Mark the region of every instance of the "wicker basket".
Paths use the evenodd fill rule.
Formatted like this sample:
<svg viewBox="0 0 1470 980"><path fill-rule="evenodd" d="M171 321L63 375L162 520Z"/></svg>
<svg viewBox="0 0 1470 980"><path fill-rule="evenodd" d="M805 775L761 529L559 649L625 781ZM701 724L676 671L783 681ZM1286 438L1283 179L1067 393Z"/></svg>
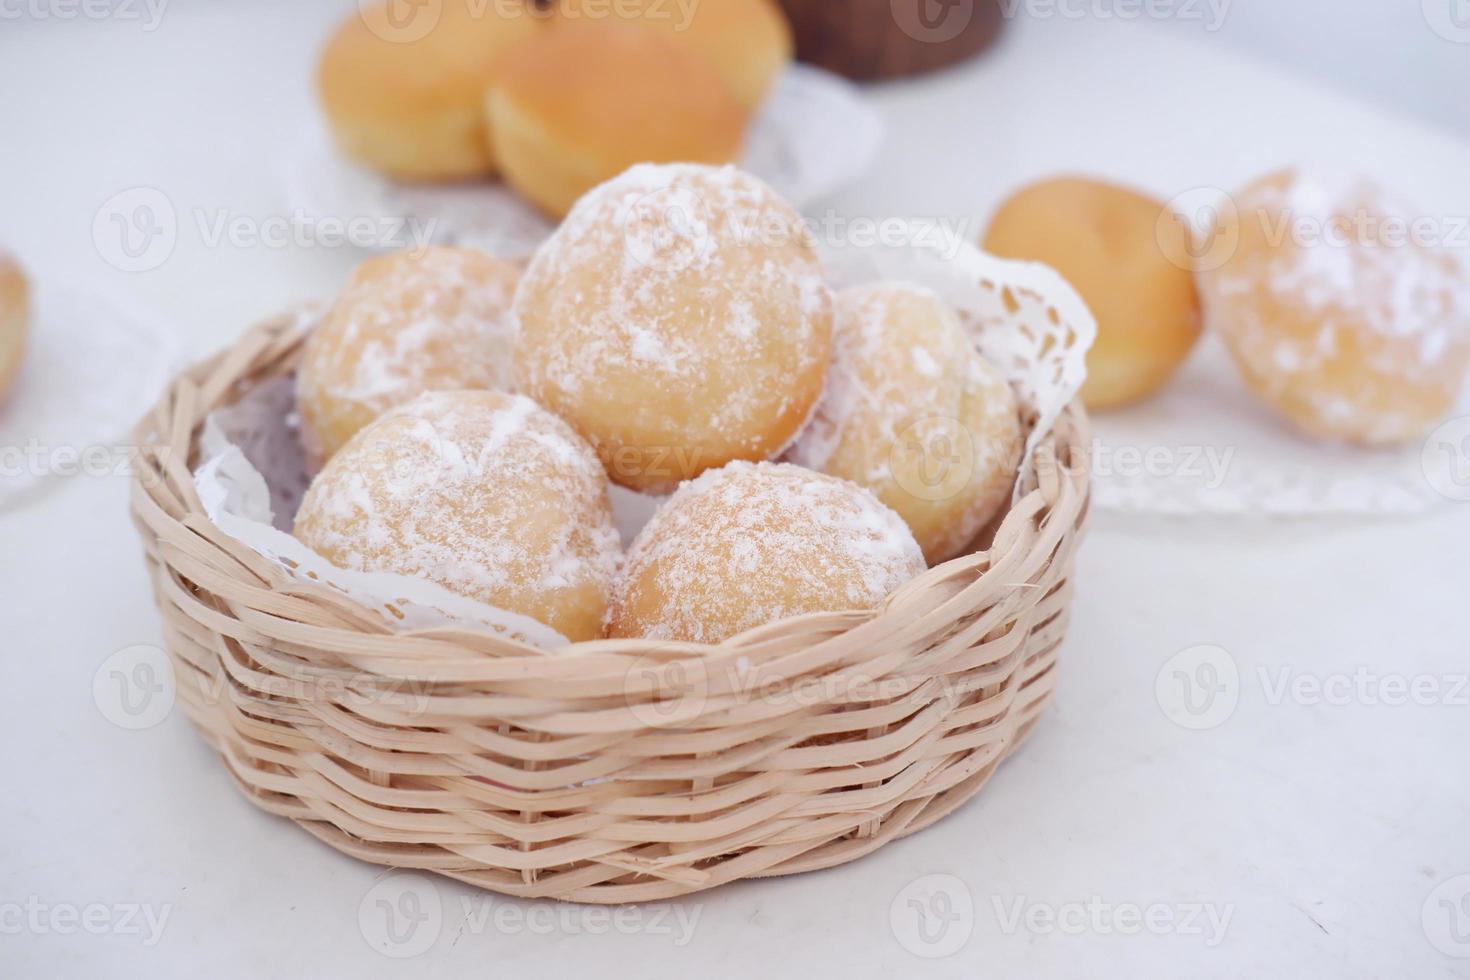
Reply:
<svg viewBox="0 0 1470 980"><path fill-rule="evenodd" d="M378 616L326 587L299 581L214 526L196 495L191 472L204 417L257 384L295 369L303 336L292 317L258 327L233 348L183 374L136 430L139 464L131 498L175 670L178 701L256 806L294 820L329 845L369 862L436 872L509 895L608 903L664 899L747 877L788 874L844 863L935 822L973 795L1031 730L1055 686L1057 649L1067 625L1073 557L1087 512L1086 419L1079 406L1069 407L1037 456L1034 485L995 530L991 549L945 563L900 589L876 612L811 615L772 624L713 647L645 641L596 641L549 654L487 633L450 629L393 634Z"/></svg>

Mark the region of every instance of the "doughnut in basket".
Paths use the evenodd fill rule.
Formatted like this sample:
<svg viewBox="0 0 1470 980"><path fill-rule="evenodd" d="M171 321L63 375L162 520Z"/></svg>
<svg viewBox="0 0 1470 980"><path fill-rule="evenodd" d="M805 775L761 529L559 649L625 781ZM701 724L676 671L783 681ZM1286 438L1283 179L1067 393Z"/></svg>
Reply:
<svg viewBox="0 0 1470 980"><path fill-rule="evenodd" d="M735 462L686 483L659 511L634 542L609 615L610 637L646 637L713 643L758 626L803 613L873 608L900 585L924 571L923 555L904 521L863 487L788 464Z"/></svg>
<svg viewBox="0 0 1470 980"><path fill-rule="evenodd" d="M763 182L733 167L638 165L586 195L532 259L514 299L517 328L515 359L517 388L569 421L599 451L614 482L638 491L663 493L711 468L736 460L757 461L774 458L791 444L809 419L822 392L831 350L832 300L820 260L798 214Z"/></svg>
<svg viewBox="0 0 1470 980"><path fill-rule="evenodd" d="M305 441L315 466L319 466L358 431L387 410L427 391L512 387L510 306L519 273L515 266L472 249L433 246L420 254L407 253L369 259L358 267L324 321L312 332L298 372L299 400Z"/></svg>
<svg viewBox="0 0 1470 980"><path fill-rule="evenodd" d="M961 553L1009 500L1022 450L1023 437L1016 397L1001 375L976 351L954 312L931 290L915 284L890 282L853 287L838 293L835 348L825 394L812 421L789 454L791 461L857 482L873 491L908 523L929 561L937 563Z"/></svg>
<svg viewBox="0 0 1470 980"><path fill-rule="evenodd" d="M599 638L620 549L607 497L607 480L594 454L567 425L523 397L490 391L430 392L386 414L354 437L314 480L296 517L295 535L336 564L430 578L455 591L539 620L573 640Z"/></svg>

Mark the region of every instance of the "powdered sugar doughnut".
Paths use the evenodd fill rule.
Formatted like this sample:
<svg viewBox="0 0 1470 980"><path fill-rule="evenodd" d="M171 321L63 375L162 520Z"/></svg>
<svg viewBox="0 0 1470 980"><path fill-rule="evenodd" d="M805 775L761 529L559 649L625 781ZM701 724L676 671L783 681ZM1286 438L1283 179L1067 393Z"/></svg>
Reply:
<svg viewBox="0 0 1470 980"><path fill-rule="evenodd" d="M370 259L358 267L328 316L307 341L299 371L299 396L305 445L318 466L351 437L386 410L429 390L512 388L510 303L519 273L514 266L471 249L431 247L420 255L402 254Z"/></svg>
<svg viewBox="0 0 1470 980"><path fill-rule="evenodd" d="M25 350L29 325L29 283L19 265L6 253L0 251L0 399L5 396L18 374Z"/></svg>
<svg viewBox="0 0 1470 980"><path fill-rule="evenodd" d="M339 568L416 575L501 609L533 617L574 641L598 638L621 546L612 524L605 474L591 449L567 425L523 396L480 391L428 393L390 412L354 436L313 481L296 517L295 536Z"/></svg>
<svg viewBox="0 0 1470 980"><path fill-rule="evenodd" d="M882 283L854 287L838 294L834 354L825 395L810 426L789 452L790 461L861 484L904 518L931 564L952 558L973 541L982 527L1009 501L1024 443L1016 397L1001 375L975 351L955 313L929 288L905 283Z"/></svg>
<svg viewBox="0 0 1470 980"><path fill-rule="evenodd" d="M1264 178L1237 194L1235 212L1214 229L1216 240L1228 243L1239 236L1228 262L1200 274L1208 325L1224 339L1252 389L1305 433L1367 445L1394 444L1418 440L1453 408L1470 366L1470 271L1460 257L1415 234L1411 209L1391 200L1383 190L1367 180L1325 181L1287 170Z"/></svg>
<svg viewBox="0 0 1470 980"><path fill-rule="evenodd" d="M874 608L898 586L926 570L921 551L902 519L860 486L788 464L735 462L681 486L634 541L609 610L609 635L713 643L768 622L806 613Z"/></svg>
<svg viewBox="0 0 1470 980"><path fill-rule="evenodd" d="M796 212L759 180L734 168L682 165L639 165L584 196L555 235L538 250L516 291L516 378L521 389L567 420L595 445L613 481L639 491L665 492L690 477L733 460L764 460L782 452L807 420L821 392L831 345L832 300L810 237Z"/></svg>

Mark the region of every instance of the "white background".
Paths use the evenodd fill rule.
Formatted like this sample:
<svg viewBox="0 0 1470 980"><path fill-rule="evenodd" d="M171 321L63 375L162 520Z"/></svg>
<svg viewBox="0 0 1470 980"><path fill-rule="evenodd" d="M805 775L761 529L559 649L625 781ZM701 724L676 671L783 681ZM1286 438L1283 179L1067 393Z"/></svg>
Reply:
<svg viewBox="0 0 1470 980"><path fill-rule="evenodd" d="M93 700L93 674L116 651L161 640L120 479L74 479L22 510L0 513L0 574L7 683L0 685L0 764L9 788L0 810L0 976L398 976L407 969L439 975L854 976L1136 977L1470 977L1470 960L1449 957L1453 904L1470 891L1470 709L1454 689L1467 664L1470 503L1415 521L1180 522L1100 516L1079 561L1076 604L1056 701L1032 741L973 802L937 827L845 868L796 878L744 883L678 903L683 917L606 919L578 911L556 920L513 903L448 882L416 885L341 856L245 803L178 711L142 732L111 724ZM1104 16L1022 19L994 55L967 69L873 91L891 134L875 171L831 204L847 216L938 215L980 223L1008 187L1054 170L1092 170L1167 196L1202 184L1229 187L1284 162L1364 169L1413 195L1431 215L1470 215L1470 47L1433 34L1416 1L1313 4L1239 0L1219 33L1184 22L1130 23ZM298 300L330 296L356 258L345 250L205 245L196 220L226 214L262 221L282 214L271 163L313 116L308 84L314 49L342 4L176 2L153 32L122 18L77 23L33 16L30 3L1 0L0 47L0 235L46 286L89 288L153 309L194 356L228 343L253 320ZM91 237L94 214L112 195L141 185L163 191L180 217L177 248L158 269L130 275L109 266ZM1155 690L1197 670L1199 645L1220 645L1240 680L1199 731L1171 722ZM1345 705L1275 694L1284 670L1289 677L1398 677L1432 685L1438 704L1392 705L1351 689ZM442 910L417 936L429 949L406 966L370 949L380 897L396 901L406 884ZM1202 908L1197 930L1128 934L1128 908L1178 920ZM157 944L115 925L131 904L169 916ZM48 923L98 902L115 926L64 936ZM958 916L936 946L925 944L911 900ZM1209 914L1229 923L1212 945ZM935 874L950 905L931 904ZM1032 915L1006 927L1017 904Z"/></svg>

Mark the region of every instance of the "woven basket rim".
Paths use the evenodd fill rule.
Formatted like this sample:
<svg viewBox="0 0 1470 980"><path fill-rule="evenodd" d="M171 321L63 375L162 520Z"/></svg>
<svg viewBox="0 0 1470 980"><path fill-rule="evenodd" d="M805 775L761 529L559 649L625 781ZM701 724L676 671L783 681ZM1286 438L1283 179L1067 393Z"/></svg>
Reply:
<svg viewBox="0 0 1470 980"><path fill-rule="evenodd" d="M472 624L403 630L369 629L367 625L383 618L327 586L292 578L296 591L356 607L362 618L355 630L349 622L341 629L355 636L391 636L459 646L471 638L492 643L498 656L534 658L577 658L584 667L588 657L641 655L652 642L665 654L694 658L733 655L746 648L758 646L767 635L804 624L816 630L870 628L905 593L922 590L937 580L988 562L998 543L1009 540L1005 524L1042 515L1056 494L1055 481L1064 479L1088 488L1086 441L1088 421L1080 399L1074 399L1064 410L1052 432L1071 430L1073 436L1063 447L1068 457L1064 462L1056 447L1044 441L1031 464L1038 485L1014 501L993 533L991 548L966 553L932 567L898 588L874 609L810 613L761 624L713 645L688 641L606 638L575 642L548 651ZM171 402L181 386L192 385L192 378L211 372L241 350L252 351L266 339L265 350L298 344L308 332L301 324L300 313L295 311L261 322L234 345L202 359L177 374L155 406L134 428L134 446L144 455L159 448L157 440L163 433L156 421L161 407ZM187 440L191 474L205 411ZM188 514L211 524L197 496L190 495ZM146 467L137 467L133 477L136 490L146 491L149 478ZM230 403L217 398L228 393L217 392L210 410Z"/></svg>

